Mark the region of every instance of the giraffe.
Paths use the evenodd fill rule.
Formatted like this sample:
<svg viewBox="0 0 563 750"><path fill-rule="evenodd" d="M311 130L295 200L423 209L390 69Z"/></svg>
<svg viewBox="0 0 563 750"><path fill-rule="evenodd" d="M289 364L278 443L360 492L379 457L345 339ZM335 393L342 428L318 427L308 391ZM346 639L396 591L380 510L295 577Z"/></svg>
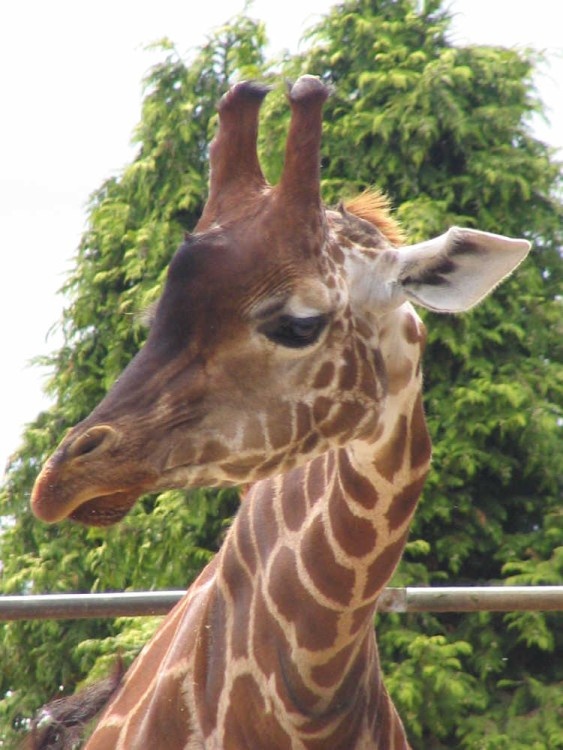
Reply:
<svg viewBox="0 0 563 750"><path fill-rule="evenodd" d="M242 504L219 552L167 617L126 674L87 743L87 750L158 748L200 750L401 750L409 747L404 728L383 683L373 625L378 598L399 561L430 463L431 447L423 410L421 360L427 333L412 303L440 312L461 312L475 305L526 257L529 242L458 227L426 242L406 246L382 196L372 192L331 210L322 204L320 192L320 150L323 106L329 89L314 76L303 76L288 89L291 117L280 184L269 186L262 173L256 150L259 110L268 88L254 82L237 83L219 102L219 129L211 145L209 197L196 228L175 254L144 346L92 414L68 433L38 476L32 495L32 510L39 519L51 523L67 518L86 524L111 525L124 517L141 493L179 487L246 485Z"/></svg>

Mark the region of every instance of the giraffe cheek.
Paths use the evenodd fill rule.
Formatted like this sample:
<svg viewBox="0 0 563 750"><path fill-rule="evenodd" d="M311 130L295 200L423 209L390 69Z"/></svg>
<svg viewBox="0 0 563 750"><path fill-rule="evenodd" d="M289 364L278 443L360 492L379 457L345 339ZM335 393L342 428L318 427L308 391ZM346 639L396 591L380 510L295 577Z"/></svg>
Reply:
<svg viewBox="0 0 563 750"><path fill-rule="evenodd" d="M185 440L181 442L174 442L171 447L166 457L163 467L165 471L180 467L194 464L196 462L197 452L195 447L192 442L188 440Z"/></svg>
<svg viewBox="0 0 563 750"><path fill-rule="evenodd" d="M205 442L201 451L197 456L197 463L200 465L204 465L218 462L226 459L230 454L229 448L227 445L216 440L210 440ZM191 444L188 449L192 449Z"/></svg>
<svg viewBox="0 0 563 750"><path fill-rule="evenodd" d="M273 448L277 450L289 445L292 439L292 425L290 415L285 413L281 414L277 413L268 417L267 424L267 431L269 440Z"/></svg>

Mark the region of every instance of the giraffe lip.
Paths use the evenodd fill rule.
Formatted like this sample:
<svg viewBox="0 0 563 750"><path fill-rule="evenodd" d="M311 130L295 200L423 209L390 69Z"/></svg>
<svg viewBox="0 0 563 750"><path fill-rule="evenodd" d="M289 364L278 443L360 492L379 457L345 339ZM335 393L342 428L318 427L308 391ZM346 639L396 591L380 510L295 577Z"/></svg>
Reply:
<svg viewBox="0 0 563 750"><path fill-rule="evenodd" d="M138 466L129 466L127 470L120 470L119 476L108 476L104 478L104 466L84 464L77 458L69 467L65 461L66 455L64 450L59 449L44 466L33 487L31 498L31 510L38 519L47 523L56 523L66 519L93 526L107 526L117 523L126 515L141 495L154 489L157 472L153 467L145 467L141 470Z"/></svg>
<svg viewBox="0 0 563 750"><path fill-rule="evenodd" d="M141 493L139 489L127 491L117 491L91 498L83 502L68 514L68 518L74 521L90 526L108 526L116 523L123 519L131 509Z"/></svg>
<svg viewBox="0 0 563 750"><path fill-rule="evenodd" d="M140 482L128 488L111 489L102 487L83 491L66 487L54 465L48 464L36 481L31 498L31 509L36 517L46 523L56 523L68 518L86 525L97 526L107 526L118 522L128 513L140 495L148 489L148 485Z"/></svg>

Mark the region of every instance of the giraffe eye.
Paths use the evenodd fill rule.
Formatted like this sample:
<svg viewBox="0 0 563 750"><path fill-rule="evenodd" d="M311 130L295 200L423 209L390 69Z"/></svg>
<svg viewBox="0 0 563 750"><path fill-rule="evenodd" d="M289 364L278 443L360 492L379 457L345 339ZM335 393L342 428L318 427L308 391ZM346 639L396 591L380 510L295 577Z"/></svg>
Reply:
<svg viewBox="0 0 563 750"><path fill-rule="evenodd" d="M287 315L283 315L275 320L267 322L259 329L268 339L278 344L291 348L303 348L311 345L316 342L327 323L327 315L322 315L307 317L295 317Z"/></svg>

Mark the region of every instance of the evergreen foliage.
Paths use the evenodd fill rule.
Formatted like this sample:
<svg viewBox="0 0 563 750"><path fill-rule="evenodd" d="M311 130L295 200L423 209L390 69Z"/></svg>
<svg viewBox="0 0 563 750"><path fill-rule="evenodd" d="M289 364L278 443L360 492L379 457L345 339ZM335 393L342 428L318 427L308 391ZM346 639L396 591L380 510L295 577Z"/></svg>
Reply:
<svg viewBox="0 0 563 750"><path fill-rule="evenodd" d="M66 429L88 414L143 342L142 312L158 297L167 265L185 230L193 228L206 197L208 144L214 129L216 101L232 82L241 78L280 79L310 72L334 83L335 93L326 105L322 191L329 204L374 184L390 194L406 233L414 241L443 232L452 223L529 238L535 247L528 261L484 305L461 317L427 315L429 339L425 360L427 413L434 444L434 463L395 584L560 584L563 572L563 532L561 522L561 283L563 232L560 168L547 147L530 135L530 116L541 109L532 84L539 58L535 53L495 48L454 46L448 39L450 17L440 1L350 0L334 8L310 34L305 53L267 62L263 26L243 15L222 28L186 62L167 41L161 44L163 60L148 76L141 121L136 133L138 155L119 177L107 180L91 198L88 226L78 250L74 271L65 285L64 344L47 362L53 375L48 386L55 404L29 427L0 494L0 588L4 594L173 588L186 587L216 550L238 502L235 492L171 492L144 498L116 529L85 529L68 523L49 528L32 519L27 503L35 475ZM379 615L378 635L388 685L416 749L554 750L563 746L560 692L563 666L553 656L563 648L561 620L549 613L478 614L472 615ZM11 747L33 710L60 691L71 693L80 682L107 674L118 649L130 661L157 624L151 619L110 621L20 622L0 626L0 746ZM268 176L274 180L280 172L288 114L281 87L265 101L260 145Z"/></svg>

